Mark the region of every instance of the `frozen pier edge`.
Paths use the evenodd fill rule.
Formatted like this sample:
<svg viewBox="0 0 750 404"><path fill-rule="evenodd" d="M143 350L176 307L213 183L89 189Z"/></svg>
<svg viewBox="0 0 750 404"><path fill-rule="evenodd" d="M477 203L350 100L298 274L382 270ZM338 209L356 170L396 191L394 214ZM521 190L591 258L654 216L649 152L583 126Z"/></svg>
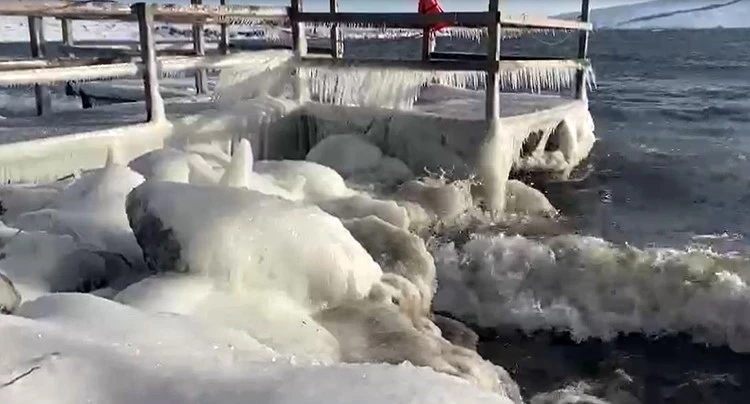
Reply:
<svg viewBox="0 0 750 404"><path fill-rule="evenodd" d="M307 151L329 134L361 133L389 154L404 161L415 172L444 169L462 177L480 169L506 179L510 169L544 171L563 178L587 156L594 142L593 125L585 96L591 68L587 57L589 1L583 0L581 21L507 17L498 11L497 0L489 0L488 12L455 12L426 15L415 13L340 13L334 0L328 13L303 12L299 0L292 0L290 7L204 6L197 0L191 6L121 5L61 5L57 3L7 3L0 6L0 15L27 16L33 60L0 61L0 86L35 85L39 118L11 118L0 121L0 180L7 182L47 180L103 165L107 149L114 147L127 160L166 144L213 141L224 142L241 137L251 138L257 158L304 158ZM423 35L422 60L358 60L344 57L343 41L347 29L415 30ZM141 101L72 112L50 113L47 84L65 83L107 96L104 82L86 87L86 81L119 79L141 77ZM559 30L580 32L579 53L569 60L500 56L500 39ZM75 41L72 20L102 20L137 21L139 40L136 47L79 44ZM230 53L229 31L232 24L260 27L279 42L290 42L291 49ZM487 54L434 52L435 24L449 24L438 34L487 39ZM167 46L156 41L156 22L193 24L192 43ZM175 90L165 103L159 86L164 77L179 77L194 73L197 97L183 97ZM61 19L62 51L70 57L47 58L43 19ZM324 29L327 47L309 48L306 25ZM205 43L203 24L220 27L216 43ZM208 75L220 71L213 96L206 95ZM573 96L539 94L545 90L558 91L571 87ZM530 90L536 94L506 93L504 89ZM100 51L108 57L74 57ZM115 90L134 99L132 81L129 91Z"/></svg>

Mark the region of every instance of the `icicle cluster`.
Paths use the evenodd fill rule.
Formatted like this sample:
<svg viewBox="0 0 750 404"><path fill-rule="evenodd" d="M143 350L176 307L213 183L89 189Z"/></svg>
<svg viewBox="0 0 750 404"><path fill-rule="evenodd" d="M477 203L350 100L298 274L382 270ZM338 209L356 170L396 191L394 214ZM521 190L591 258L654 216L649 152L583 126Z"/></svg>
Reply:
<svg viewBox="0 0 750 404"><path fill-rule="evenodd" d="M342 67L308 68L300 68L300 73L306 79L306 83L309 87L312 98L321 102L342 105L376 107L394 109L411 109L421 90L426 84L441 84L461 88L477 88L484 84L485 76L484 72L466 71L425 71L402 69L390 69L359 67Z"/></svg>
<svg viewBox="0 0 750 404"><path fill-rule="evenodd" d="M342 105L376 107L396 109L411 109L423 87L432 84L439 84L458 88L479 89L486 87L486 73L481 71L425 71L405 69L388 69L361 67L321 67L317 68L300 68L300 74L304 76L313 98L321 102ZM577 62L501 62L499 75L502 90L539 92L544 91L557 91L574 86L577 70L582 67ZM590 68L585 68L585 78L593 78Z"/></svg>
<svg viewBox="0 0 750 404"><path fill-rule="evenodd" d="M525 61L521 62L507 61L500 62L500 72L499 70L501 89L515 91L528 91L536 93L543 91L551 91L558 92L565 88L571 88L575 83L577 71L583 67L578 63L574 61L561 61L553 63L542 61ZM590 67L584 67L585 77L591 77Z"/></svg>
<svg viewBox="0 0 750 404"><path fill-rule="evenodd" d="M290 80L294 70L294 65L292 61L293 55L291 51L281 50L269 50L258 52L247 53L241 54L248 60L238 67L221 70L214 91L213 98L214 102L234 102L244 99L253 98L263 94L269 94L280 95L285 93L286 87L291 85Z"/></svg>
<svg viewBox="0 0 750 404"><path fill-rule="evenodd" d="M338 24L341 30L343 37L349 39L398 39L422 36L423 31L419 29L389 28L382 25L374 24ZM478 42L483 38L487 36L487 28L447 27L437 32L437 36L453 38L468 39ZM512 39L531 34L554 35L566 30L554 29L519 28L504 28L500 31L503 39ZM326 38L330 36L330 28L335 24L329 23L315 23L308 26L310 27L308 34L317 38Z"/></svg>

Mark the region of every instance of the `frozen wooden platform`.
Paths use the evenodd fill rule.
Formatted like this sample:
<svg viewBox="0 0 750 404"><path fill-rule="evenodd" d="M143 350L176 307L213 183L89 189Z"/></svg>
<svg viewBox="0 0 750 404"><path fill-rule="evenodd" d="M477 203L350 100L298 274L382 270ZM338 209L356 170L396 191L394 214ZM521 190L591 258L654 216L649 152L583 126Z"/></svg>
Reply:
<svg viewBox="0 0 750 404"><path fill-rule="evenodd" d="M69 111L47 114L42 116L11 118L0 120L0 144L30 141L59 136L82 134L142 123L146 120L145 108L143 102L132 102L100 106L90 109ZM168 120L176 120L191 115L196 115L214 108L214 104L207 100L202 102L188 99L175 99L164 102Z"/></svg>

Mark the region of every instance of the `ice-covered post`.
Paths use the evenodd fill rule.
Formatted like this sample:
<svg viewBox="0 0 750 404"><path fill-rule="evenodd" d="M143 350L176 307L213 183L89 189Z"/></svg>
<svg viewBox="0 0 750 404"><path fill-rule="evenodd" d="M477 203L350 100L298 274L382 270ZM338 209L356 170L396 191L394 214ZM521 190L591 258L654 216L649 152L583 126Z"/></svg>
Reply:
<svg viewBox="0 0 750 404"><path fill-rule="evenodd" d="M33 58L43 59L45 51L45 41L43 29L43 21L41 17L28 17L28 24L30 39L30 51ZM37 115L42 115L48 112L51 108L51 102L49 94L49 89L45 86L36 84L34 88L35 93L36 109Z"/></svg>
<svg viewBox="0 0 750 404"><path fill-rule="evenodd" d="M139 26L140 47L143 69L143 75L145 94L145 100L147 116L147 121L151 122L157 120L164 118L163 104L159 93L158 74L158 69L155 45L153 34L154 22L153 8L141 2L132 5L131 10L136 16Z"/></svg>
<svg viewBox="0 0 750 404"><path fill-rule="evenodd" d="M203 25L195 23L192 27L193 50L197 56L205 56L205 40L204 36ZM195 73L195 85L197 94L204 94L208 92L207 73L205 69L198 69ZM202 5L202 0L191 0L191 5Z"/></svg>
<svg viewBox="0 0 750 404"><path fill-rule="evenodd" d="M486 120L488 124L494 119L499 119L499 77L500 41L500 35L499 0L490 0L488 12L489 19L488 28L488 37L487 44L488 48L487 55L487 72L486 95Z"/></svg>
<svg viewBox="0 0 750 404"><path fill-rule="evenodd" d="M72 21L64 18L60 20L61 24L62 40L63 44L66 49L65 54L70 57L73 57L72 47L74 46L74 41ZM65 86L65 90L67 95L75 95L73 88L72 82L66 82Z"/></svg>
<svg viewBox="0 0 750 404"><path fill-rule="evenodd" d="M220 26L220 37L219 50L221 54L226 55L229 53L229 41L228 28L228 24L222 23ZM227 0L220 0L220 6L227 6Z"/></svg>
<svg viewBox="0 0 750 404"><path fill-rule="evenodd" d="M575 94L576 98L581 100L586 98L586 80L584 68L579 68L576 77L576 85ZM587 58L588 50L589 34L589 30L582 30L579 35L579 40L578 57L579 61ZM590 22L590 0L582 0L581 22Z"/></svg>
<svg viewBox="0 0 750 404"><path fill-rule="evenodd" d="M290 13L292 28L293 49L295 56L298 60L307 55L308 52L305 28L303 23L299 21L298 16L301 11L302 13L302 0L291 0L291 8ZM307 93L299 67L295 71L295 82L294 95L296 100L303 101L307 98Z"/></svg>
<svg viewBox="0 0 750 404"><path fill-rule="evenodd" d="M331 54L334 59L338 59L343 57L344 51L344 43L339 24L335 23L331 26L330 32L330 36ZM338 0L329 0L330 12L335 15L338 11Z"/></svg>

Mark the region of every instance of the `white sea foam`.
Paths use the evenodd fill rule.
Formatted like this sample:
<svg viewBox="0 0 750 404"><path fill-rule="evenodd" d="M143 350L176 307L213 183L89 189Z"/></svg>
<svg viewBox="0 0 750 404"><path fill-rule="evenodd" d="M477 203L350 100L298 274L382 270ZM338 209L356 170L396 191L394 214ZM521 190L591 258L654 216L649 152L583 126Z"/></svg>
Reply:
<svg viewBox="0 0 750 404"><path fill-rule="evenodd" d="M619 333L642 333L654 336L682 332L689 333L697 341L718 345L726 344L736 351L747 352L750 348L750 300L748 296L748 258L724 256L702 250L639 249L614 245L597 238L569 235L539 241L518 236L490 235L478 235L458 249L451 243L441 245L434 250L438 270L439 288L435 303L436 309L448 311L485 327L516 327L528 331L550 329L570 332L575 339L598 338L611 339Z"/></svg>

